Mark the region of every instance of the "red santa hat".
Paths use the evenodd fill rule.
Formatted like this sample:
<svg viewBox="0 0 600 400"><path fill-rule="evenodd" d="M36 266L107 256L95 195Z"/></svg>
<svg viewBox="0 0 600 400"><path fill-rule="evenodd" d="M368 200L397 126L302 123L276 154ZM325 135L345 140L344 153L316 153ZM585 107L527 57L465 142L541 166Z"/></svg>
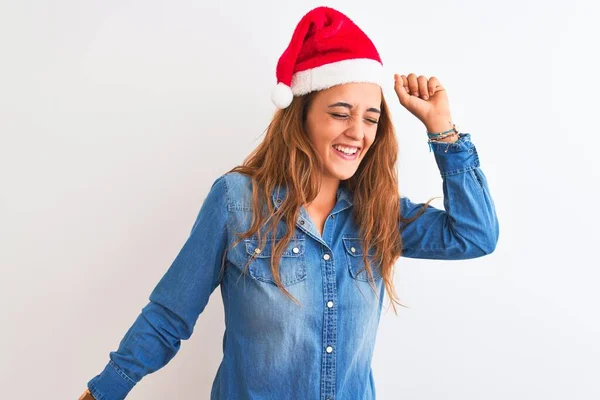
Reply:
<svg viewBox="0 0 600 400"><path fill-rule="evenodd" d="M371 40L355 23L342 13L330 7L318 7L305 14L296 27L288 46L279 59L276 70L277 84L273 90L271 99L278 108L283 109L291 104L293 97L328 88L335 85L352 82L366 82L375 83L381 86L383 79L383 66L379 54Z"/></svg>

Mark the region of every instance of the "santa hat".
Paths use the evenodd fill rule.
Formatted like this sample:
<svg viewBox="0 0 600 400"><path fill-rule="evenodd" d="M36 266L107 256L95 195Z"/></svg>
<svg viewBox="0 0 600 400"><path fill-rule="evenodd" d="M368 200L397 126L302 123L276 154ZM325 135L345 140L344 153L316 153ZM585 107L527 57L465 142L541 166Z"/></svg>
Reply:
<svg viewBox="0 0 600 400"><path fill-rule="evenodd" d="M377 50L370 39L355 23L342 13L330 7L318 7L305 14L296 27L289 45L279 59L276 70L277 84L273 90L271 99L278 108L283 109L291 104L293 97L328 88L335 85L352 82L366 82L375 83L381 86L383 75L383 65Z"/></svg>

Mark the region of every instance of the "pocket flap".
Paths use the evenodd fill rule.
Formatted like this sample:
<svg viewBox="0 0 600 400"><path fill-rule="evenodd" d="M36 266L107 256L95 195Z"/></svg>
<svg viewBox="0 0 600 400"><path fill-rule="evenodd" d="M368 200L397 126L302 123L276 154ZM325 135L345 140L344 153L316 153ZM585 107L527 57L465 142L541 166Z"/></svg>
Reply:
<svg viewBox="0 0 600 400"><path fill-rule="evenodd" d="M343 241L346 252L351 256L362 257L363 255L364 242L362 238L342 237ZM370 256L375 255L375 248L371 248L368 254Z"/></svg>
<svg viewBox="0 0 600 400"><path fill-rule="evenodd" d="M259 249L259 243L258 239L249 239L245 239L245 245L247 254L252 255L258 258L267 258L271 257L271 253L272 239L268 238L264 240L264 247ZM305 238L296 238L292 237L284 252L282 253L282 257L298 257L304 255L305 243Z"/></svg>

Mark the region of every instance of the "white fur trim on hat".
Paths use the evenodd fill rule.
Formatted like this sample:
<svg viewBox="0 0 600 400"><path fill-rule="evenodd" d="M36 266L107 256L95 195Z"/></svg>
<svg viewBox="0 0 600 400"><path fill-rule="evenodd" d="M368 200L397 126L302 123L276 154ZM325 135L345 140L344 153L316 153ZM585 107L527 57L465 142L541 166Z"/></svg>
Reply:
<svg viewBox="0 0 600 400"><path fill-rule="evenodd" d="M383 80L383 65L377 61L372 59L362 58L360 59L349 59L327 64L307 70L295 73L292 77L291 88L291 92L296 96L302 95L313 91L325 89L339 84L355 82L363 82L374 83L382 86Z"/></svg>

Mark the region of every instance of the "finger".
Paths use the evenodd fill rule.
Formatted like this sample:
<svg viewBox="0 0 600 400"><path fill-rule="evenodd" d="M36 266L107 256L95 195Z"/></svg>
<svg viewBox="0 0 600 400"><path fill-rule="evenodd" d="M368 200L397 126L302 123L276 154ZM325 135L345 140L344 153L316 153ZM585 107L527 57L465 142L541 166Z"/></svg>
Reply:
<svg viewBox="0 0 600 400"><path fill-rule="evenodd" d="M429 96L428 95L428 89L427 84L428 80L427 79L424 75L420 75L417 79L419 90L420 96L423 100L427 100Z"/></svg>
<svg viewBox="0 0 600 400"><path fill-rule="evenodd" d="M429 80L428 82L428 86L429 96L433 96L435 94L436 90L436 88L440 85L439 81L436 77L432 76Z"/></svg>
<svg viewBox="0 0 600 400"><path fill-rule="evenodd" d="M405 75L401 75L402 81L402 83L407 93L410 94L409 90L408 81L407 77Z"/></svg>
<svg viewBox="0 0 600 400"><path fill-rule="evenodd" d="M404 105L408 104L410 100L410 95L407 90L407 86L405 85L403 76L401 76L397 74L394 75L395 80L395 84L394 88L397 95L401 104Z"/></svg>
<svg viewBox="0 0 600 400"><path fill-rule="evenodd" d="M410 73L407 77L408 80L409 92L411 94L418 97L419 95L419 91L418 86L417 77L414 73Z"/></svg>

